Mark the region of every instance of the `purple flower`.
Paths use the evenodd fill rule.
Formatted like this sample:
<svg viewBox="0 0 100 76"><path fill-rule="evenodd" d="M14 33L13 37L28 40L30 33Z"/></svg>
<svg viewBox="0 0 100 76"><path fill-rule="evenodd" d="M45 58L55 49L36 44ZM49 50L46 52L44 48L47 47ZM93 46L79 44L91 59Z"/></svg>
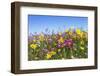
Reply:
<svg viewBox="0 0 100 76"><path fill-rule="evenodd" d="M69 48L73 47L73 40L71 39L67 39L69 40L65 40L63 45L68 47Z"/></svg>
<svg viewBox="0 0 100 76"><path fill-rule="evenodd" d="M58 43L57 48L62 48L62 46L63 45L59 44Z"/></svg>
<svg viewBox="0 0 100 76"><path fill-rule="evenodd" d="M64 33L63 32L62 37L65 37L66 35L66 33Z"/></svg>

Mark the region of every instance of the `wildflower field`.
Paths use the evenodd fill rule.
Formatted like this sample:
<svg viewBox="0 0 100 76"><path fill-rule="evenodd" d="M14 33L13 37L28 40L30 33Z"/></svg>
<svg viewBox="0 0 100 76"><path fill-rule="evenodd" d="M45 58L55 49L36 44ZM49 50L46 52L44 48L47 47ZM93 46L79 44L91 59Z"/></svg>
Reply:
<svg viewBox="0 0 100 76"><path fill-rule="evenodd" d="M77 59L82 58L87 58L88 56L88 35L87 31L85 31L81 29L77 28L78 29L68 29L63 32L59 32L55 33L52 32L51 34L46 34L42 32L43 33L35 34L30 34L32 35L28 37L28 59L29 61L34 60L50 60L65 59L73 59L77 58L75 59L79 58Z"/></svg>

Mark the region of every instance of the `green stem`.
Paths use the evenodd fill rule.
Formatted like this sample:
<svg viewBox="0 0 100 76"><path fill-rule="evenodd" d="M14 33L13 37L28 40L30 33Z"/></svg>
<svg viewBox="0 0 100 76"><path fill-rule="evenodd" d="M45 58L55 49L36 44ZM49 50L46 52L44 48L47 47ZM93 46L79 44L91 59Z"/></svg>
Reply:
<svg viewBox="0 0 100 76"><path fill-rule="evenodd" d="M70 49L71 53L71 58L75 57L73 55L73 51L74 50Z"/></svg>
<svg viewBox="0 0 100 76"><path fill-rule="evenodd" d="M63 48L63 53L65 59L66 57L66 53L65 48Z"/></svg>

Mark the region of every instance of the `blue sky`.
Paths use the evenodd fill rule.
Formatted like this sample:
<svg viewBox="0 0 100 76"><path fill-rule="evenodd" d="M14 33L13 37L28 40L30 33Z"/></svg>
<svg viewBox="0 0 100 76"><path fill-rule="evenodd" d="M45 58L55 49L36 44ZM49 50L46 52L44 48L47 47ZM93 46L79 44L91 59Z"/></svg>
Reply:
<svg viewBox="0 0 100 76"><path fill-rule="evenodd" d="M29 30L28 28L29 32L30 35L30 33L34 34L35 32L40 33L42 32L47 33L45 30L48 29L51 33L52 31L52 29L55 33L59 32L62 32L67 29L72 28L80 28L84 30L87 30L88 26L88 18L86 17L82 17L68 16L57 16L43 15L28 15L28 26Z"/></svg>

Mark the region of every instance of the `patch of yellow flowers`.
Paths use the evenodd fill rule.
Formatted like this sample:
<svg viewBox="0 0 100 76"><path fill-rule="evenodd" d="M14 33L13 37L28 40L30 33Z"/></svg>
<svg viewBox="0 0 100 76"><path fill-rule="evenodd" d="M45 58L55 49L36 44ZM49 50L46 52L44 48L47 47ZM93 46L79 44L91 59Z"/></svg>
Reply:
<svg viewBox="0 0 100 76"><path fill-rule="evenodd" d="M76 33L82 38L84 34L85 33L80 30L80 29L76 29Z"/></svg>
<svg viewBox="0 0 100 76"><path fill-rule="evenodd" d="M54 55L57 53L54 51L50 51L52 52L47 53L46 58L49 59Z"/></svg>
<svg viewBox="0 0 100 76"><path fill-rule="evenodd" d="M63 43L64 41L63 37L59 37L61 38L57 41L60 43Z"/></svg>
<svg viewBox="0 0 100 76"><path fill-rule="evenodd" d="M36 49L37 48L37 44L32 44L29 46L33 49Z"/></svg>
<svg viewBox="0 0 100 76"><path fill-rule="evenodd" d="M81 34L81 30L80 29L76 29L76 33L79 34Z"/></svg>

